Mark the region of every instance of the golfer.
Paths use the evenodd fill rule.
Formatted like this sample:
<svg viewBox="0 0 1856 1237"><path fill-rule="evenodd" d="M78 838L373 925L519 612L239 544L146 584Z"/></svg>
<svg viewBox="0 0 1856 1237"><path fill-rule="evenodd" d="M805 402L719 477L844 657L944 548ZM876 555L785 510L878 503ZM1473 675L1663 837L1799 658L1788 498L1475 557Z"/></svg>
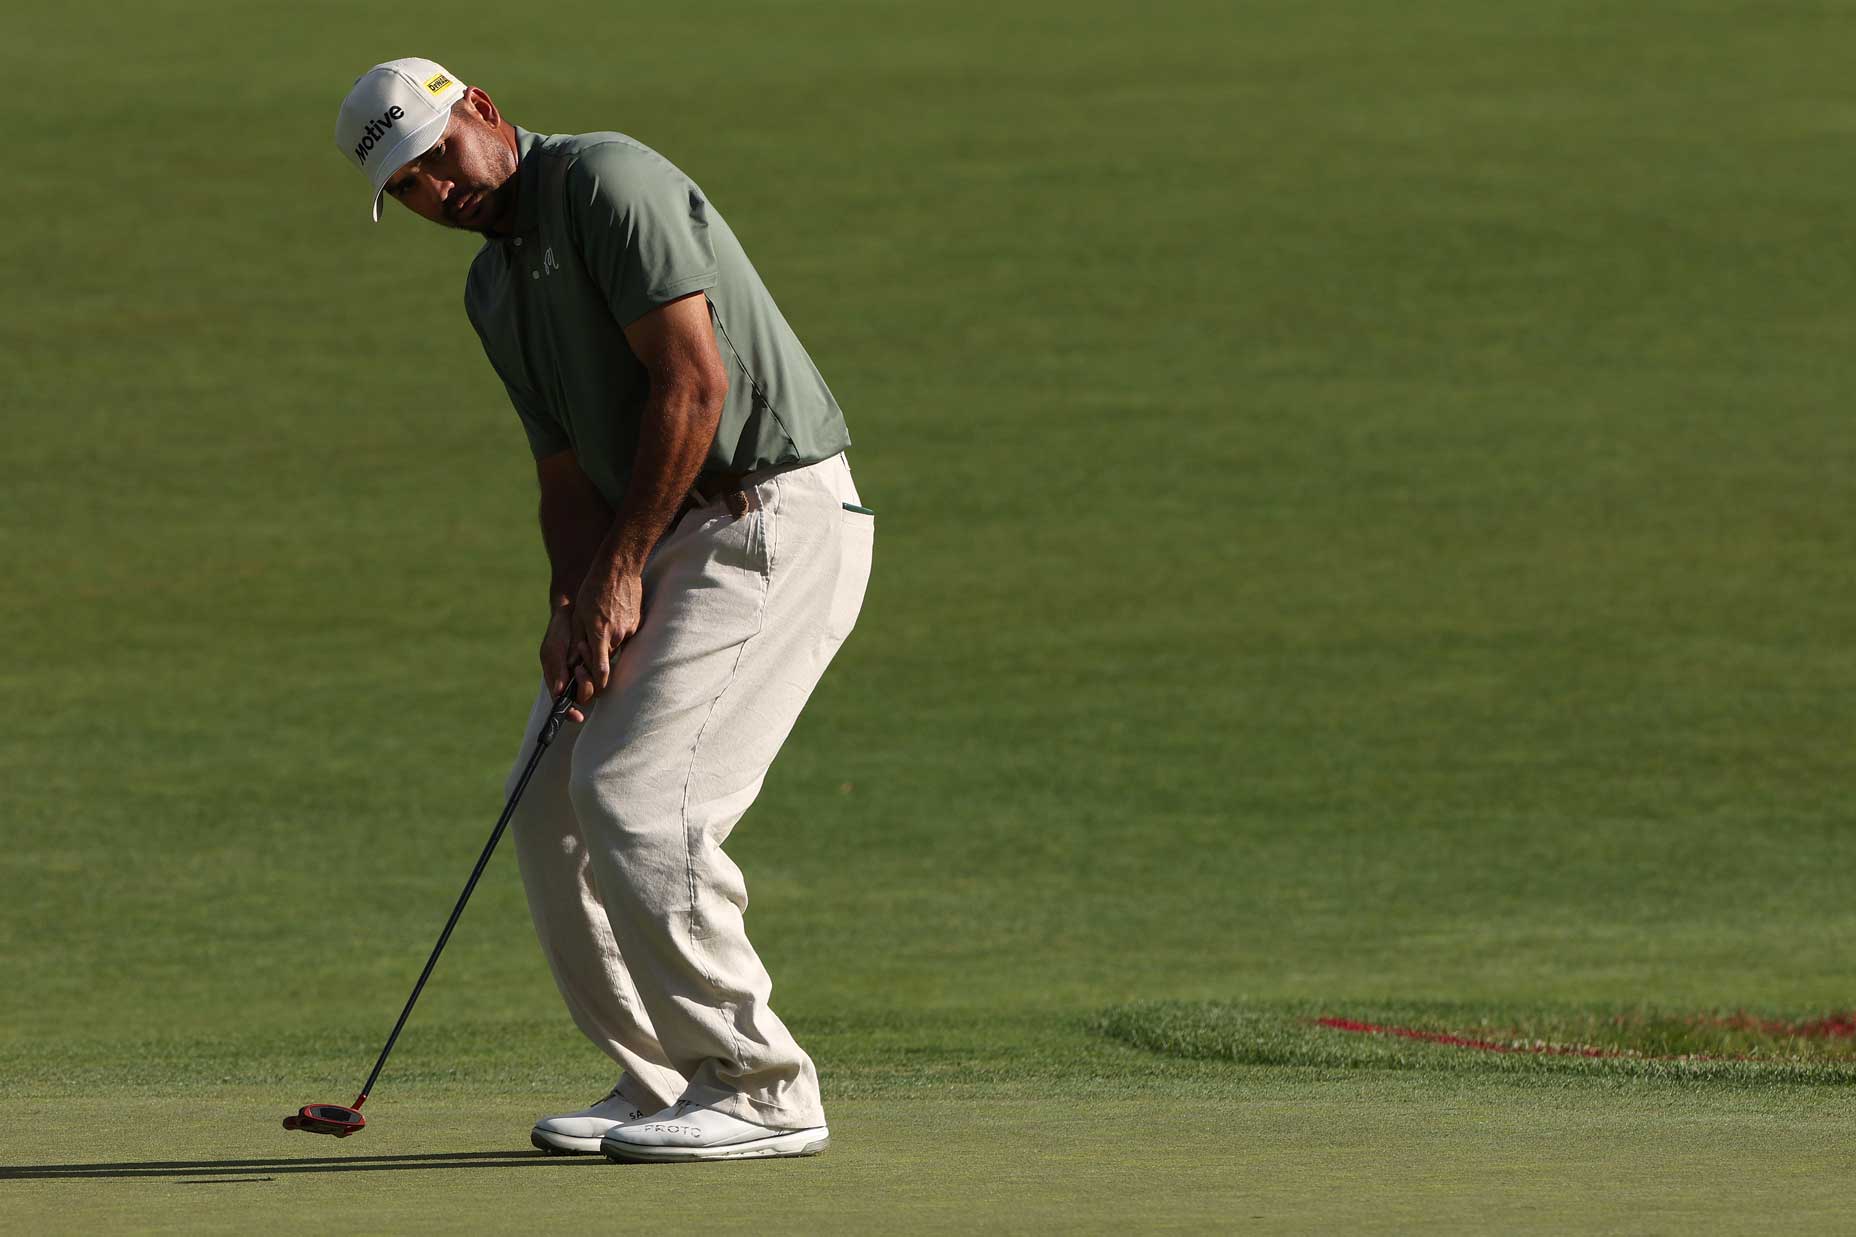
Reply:
<svg viewBox="0 0 1856 1237"><path fill-rule="evenodd" d="M858 617L869 572L874 528L843 455L851 439L836 401L722 217L700 188L662 155L618 132L544 136L511 125L488 95L426 59L377 64L357 81L340 107L336 145L370 181L375 221L385 195L427 220L484 237L466 278L465 309L524 429L538 475L541 535L551 572L538 694L521 750L528 750L557 693L575 676L577 710L540 765L512 823L522 876L541 948L575 1024L623 1069L615 1088L591 1108L539 1120L531 1140L546 1151L602 1152L618 1160L699 1160L816 1154L829 1138L814 1065L769 1004L771 979L744 932L744 877L723 850L824 670Z"/></svg>

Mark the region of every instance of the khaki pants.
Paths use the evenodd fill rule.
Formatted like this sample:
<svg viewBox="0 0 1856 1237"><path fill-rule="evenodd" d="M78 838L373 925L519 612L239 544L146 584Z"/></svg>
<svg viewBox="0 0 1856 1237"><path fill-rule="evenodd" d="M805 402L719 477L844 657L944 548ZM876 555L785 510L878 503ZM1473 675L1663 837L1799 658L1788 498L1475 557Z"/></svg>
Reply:
<svg viewBox="0 0 1856 1237"><path fill-rule="evenodd" d="M688 512L655 548L644 573L643 626L622 648L612 681L582 725L565 725L536 771L512 823L520 867L540 944L576 1025L625 1070L620 1093L648 1113L688 1098L758 1124L792 1129L824 1124L815 1067L768 1004L771 981L745 934L746 885L722 845L756 796L772 761L821 675L858 616L870 568L874 520L843 506L859 499L842 455L764 477L746 492L746 513L735 516L725 500ZM544 687L529 721L518 770L551 703Z"/></svg>

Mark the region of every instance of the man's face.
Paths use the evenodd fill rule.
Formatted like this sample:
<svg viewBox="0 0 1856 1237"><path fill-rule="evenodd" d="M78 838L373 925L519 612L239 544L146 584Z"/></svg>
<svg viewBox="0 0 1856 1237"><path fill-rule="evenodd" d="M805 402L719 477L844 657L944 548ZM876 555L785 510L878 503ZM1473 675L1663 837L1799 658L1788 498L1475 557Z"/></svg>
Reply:
<svg viewBox="0 0 1856 1237"><path fill-rule="evenodd" d="M423 155L399 168L386 183L386 193L419 215L444 226L479 232L487 235L506 233L514 215L514 180L519 159L511 141L502 133L499 114L487 95L473 87L455 106L443 137Z"/></svg>

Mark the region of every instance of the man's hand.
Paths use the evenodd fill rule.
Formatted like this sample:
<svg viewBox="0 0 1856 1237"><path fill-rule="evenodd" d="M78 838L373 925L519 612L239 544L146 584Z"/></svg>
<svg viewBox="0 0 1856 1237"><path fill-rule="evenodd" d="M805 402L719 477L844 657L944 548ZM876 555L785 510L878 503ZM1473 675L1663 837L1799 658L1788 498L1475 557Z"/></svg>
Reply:
<svg viewBox="0 0 1856 1237"><path fill-rule="evenodd" d="M556 607L550 617L540 648L540 659L546 688L551 696L558 697L570 678L572 662L571 653L572 643L571 604L563 604ZM580 723L586 719L578 707L569 709L567 716L570 721Z"/></svg>
<svg viewBox="0 0 1856 1237"><path fill-rule="evenodd" d="M568 608L571 652L577 661L581 689L576 698L584 704L609 685L612 664L623 641L635 634L642 622L642 575L619 567L608 568L603 561L596 561L583 583L575 602Z"/></svg>

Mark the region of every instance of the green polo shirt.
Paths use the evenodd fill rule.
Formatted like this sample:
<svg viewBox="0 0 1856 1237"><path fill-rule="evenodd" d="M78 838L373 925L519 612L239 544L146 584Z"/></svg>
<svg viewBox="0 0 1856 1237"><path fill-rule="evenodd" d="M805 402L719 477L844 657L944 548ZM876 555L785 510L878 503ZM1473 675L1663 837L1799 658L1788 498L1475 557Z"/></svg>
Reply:
<svg viewBox="0 0 1856 1237"><path fill-rule="evenodd" d="M850 438L838 404L727 225L699 187L664 157L621 133L539 136L519 129L518 206L513 235L487 240L472 262L466 285L465 309L526 431L536 459L569 450L615 511L621 505L638 445L650 380L620 329L657 307L695 292L705 292L730 386L704 473L735 473L826 459L848 447Z"/></svg>

